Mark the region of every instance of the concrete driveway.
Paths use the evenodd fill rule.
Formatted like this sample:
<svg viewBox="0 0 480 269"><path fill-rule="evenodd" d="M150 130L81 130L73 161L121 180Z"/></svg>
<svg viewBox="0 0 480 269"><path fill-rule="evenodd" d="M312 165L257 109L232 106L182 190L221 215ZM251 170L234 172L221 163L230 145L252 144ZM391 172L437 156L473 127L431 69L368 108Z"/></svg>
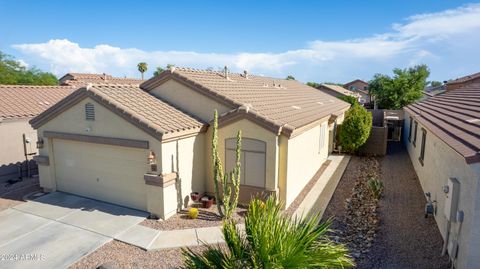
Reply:
<svg viewBox="0 0 480 269"><path fill-rule="evenodd" d="M92 252L118 235L141 222L148 214L148 213L81 197L60 192L55 192L31 201L0 212L0 268L66 268L82 257Z"/></svg>

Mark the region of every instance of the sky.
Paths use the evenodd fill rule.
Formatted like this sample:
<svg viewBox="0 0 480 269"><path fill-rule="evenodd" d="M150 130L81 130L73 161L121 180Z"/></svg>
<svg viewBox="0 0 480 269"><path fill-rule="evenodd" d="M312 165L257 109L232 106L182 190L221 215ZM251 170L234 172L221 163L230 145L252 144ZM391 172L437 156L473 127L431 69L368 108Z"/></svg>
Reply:
<svg viewBox="0 0 480 269"><path fill-rule="evenodd" d="M168 64L184 67L221 69L226 65L233 73L246 70L250 73L281 78L291 74L299 81L329 82L344 83L356 79L370 80L376 73L392 75L392 68L406 68L419 64L427 64L431 71L430 80L448 80L480 71L480 2L446 0L336 1L165 1L50 1L0 0L0 51L12 55L29 67L35 66L60 76L68 72L108 73L117 76L140 77L136 64L143 61L148 63L147 77L151 75L157 66L164 67Z"/></svg>

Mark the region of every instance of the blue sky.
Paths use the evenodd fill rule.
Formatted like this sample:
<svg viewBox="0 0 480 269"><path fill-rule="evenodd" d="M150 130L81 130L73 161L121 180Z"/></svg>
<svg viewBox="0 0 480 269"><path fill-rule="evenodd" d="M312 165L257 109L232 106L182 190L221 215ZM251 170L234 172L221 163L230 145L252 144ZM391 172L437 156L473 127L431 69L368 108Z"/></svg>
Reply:
<svg viewBox="0 0 480 269"><path fill-rule="evenodd" d="M235 72L246 69L251 73L280 77L291 74L301 81L327 81L344 82L357 78L368 80L376 73L391 73L391 69L397 67L405 68L420 63L427 63L432 70L431 79L444 80L480 71L480 57L478 53L478 46L480 39L480 3L464 1L316 1L209 1L81 1L10 1L0 0L0 50L13 55L29 66L36 66L59 75L69 72L104 72L119 76L140 77L135 65L140 61L149 62L150 74L158 66L165 66L168 62L179 66L216 69L226 65Z"/></svg>

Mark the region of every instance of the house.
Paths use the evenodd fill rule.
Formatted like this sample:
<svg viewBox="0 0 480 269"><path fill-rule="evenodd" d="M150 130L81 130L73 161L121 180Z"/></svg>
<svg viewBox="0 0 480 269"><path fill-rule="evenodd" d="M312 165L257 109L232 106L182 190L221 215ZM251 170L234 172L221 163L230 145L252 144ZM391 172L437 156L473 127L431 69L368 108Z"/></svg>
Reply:
<svg viewBox="0 0 480 269"><path fill-rule="evenodd" d="M369 84L366 82L362 80L358 79L352 81L345 84L344 83L344 88L348 89L351 91L359 93L361 96L360 103L363 104L369 103L373 100L372 99L369 92Z"/></svg>
<svg viewBox="0 0 480 269"><path fill-rule="evenodd" d="M341 96L350 96L355 97L360 103L361 97L361 96L358 92L354 92L347 89L341 86L332 84L319 84L321 85L316 88L318 89L337 98Z"/></svg>
<svg viewBox="0 0 480 269"><path fill-rule="evenodd" d="M240 195L241 202L247 202L254 194L277 195L288 207L318 170L329 154L336 125L341 124L349 104L297 81L242 74L230 73L227 68L222 72L173 67L139 86L115 84L94 84L79 89L35 118L30 121L43 143L36 158L39 165L40 185L47 191L59 190L147 211L163 219L170 217L180 209L188 205L190 192L213 193L211 154L212 128L208 127L216 109L219 113L218 147L220 158L228 171L234 166L235 137L238 130L242 131L242 163Z"/></svg>
<svg viewBox="0 0 480 269"><path fill-rule="evenodd" d="M9 85L0 85L0 140L9 142L0 143L0 152L2 152L0 159L0 182L21 177L28 174L29 168L32 172L36 172L36 164L31 162L31 156L36 152L37 132L30 125L28 121L42 112L71 93L77 88L93 82L100 83L111 83L134 84L138 85L143 82L142 80L126 78L120 78L105 74L68 73L62 77L59 81L60 86ZM29 162L25 162L28 158Z"/></svg>
<svg viewBox="0 0 480 269"><path fill-rule="evenodd" d="M449 90L459 88L468 84L480 82L480 72L473 74L458 78L454 80L448 81L446 84L446 89Z"/></svg>
<svg viewBox="0 0 480 269"><path fill-rule="evenodd" d="M447 90L447 88L446 84L441 84L443 85L435 86L427 86L425 87L423 93L423 97L419 100L424 100L430 97L443 93Z"/></svg>
<svg viewBox="0 0 480 269"><path fill-rule="evenodd" d="M480 82L472 82L457 88L447 87L447 91L411 105L404 109L405 113L404 136L406 146L424 192L430 194L435 210L434 217L445 243L445 247L454 263L455 268L478 268L480 261L478 253L480 246L480 94Z"/></svg>
<svg viewBox="0 0 480 269"><path fill-rule="evenodd" d="M114 77L108 74L102 73L104 74L86 73L67 73L59 79L59 84L63 86L67 85L72 86L84 86L89 83L116 83L127 84L138 85L145 81L140 79Z"/></svg>
<svg viewBox="0 0 480 269"><path fill-rule="evenodd" d="M32 166L29 169L36 170L35 165L24 161L33 157L29 155L36 152L37 133L30 125L28 121L72 92L75 88L68 86L28 86L0 85L0 142L0 153L0 182L21 177L23 173L28 173L27 163Z"/></svg>

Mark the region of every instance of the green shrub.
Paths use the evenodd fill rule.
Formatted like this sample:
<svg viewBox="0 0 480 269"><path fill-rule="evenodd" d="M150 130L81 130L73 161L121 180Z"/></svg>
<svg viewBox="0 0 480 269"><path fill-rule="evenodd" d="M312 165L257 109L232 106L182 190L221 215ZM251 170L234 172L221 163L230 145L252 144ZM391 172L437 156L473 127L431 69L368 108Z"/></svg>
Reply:
<svg viewBox="0 0 480 269"><path fill-rule="evenodd" d="M206 245L206 249L200 253L189 249L182 249L185 259L184 268L274 268L344 268L354 266L353 262L348 254L348 250L343 245L335 243L327 239L325 235L331 222L319 223L319 215L301 220L288 217L282 214L281 205L277 205L276 200L270 197L265 203L255 198L250 204L245 219L245 231L241 231L232 220L225 221L223 225L223 231L226 247Z"/></svg>
<svg viewBox="0 0 480 269"><path fill-rule="evenodd" d="M372 193L372 194L375 199L379 199L381 197L383 190L383 183L379 180L376 178L371 177L368 181L368 184Z"/></svg>
<svg viewBox="0 0 480 269"><path fill-rule="evenodd" d="M358 99L353 96L338 96L338 100L339 99L351 104L353 106L357 104L359 104Z"/></svg>
<svg viewBox="0 0 480 269"><path fill-rule="evenodd" d="M343 151L350 152L354 152L366 142L370 134L372 126L372 115L366 109L362 107L358 104L354 104L346 113L345 118L339 130L339 141Z"/></svg>

